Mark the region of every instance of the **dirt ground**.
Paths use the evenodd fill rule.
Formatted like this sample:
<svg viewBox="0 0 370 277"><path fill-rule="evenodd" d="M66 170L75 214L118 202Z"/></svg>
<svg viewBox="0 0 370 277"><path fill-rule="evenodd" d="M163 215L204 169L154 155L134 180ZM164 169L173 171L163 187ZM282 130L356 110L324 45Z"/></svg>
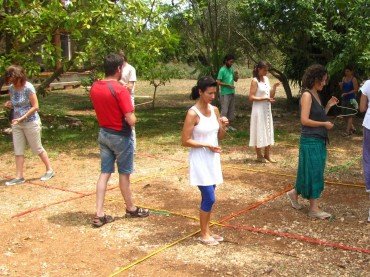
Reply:
<svg viewBox="0 0 370 277"><path fill-rule="evenodd" d="M96 230L90 226L95 206L95 185L99 172L99 158L97 145L87 146L83 153L73 151L59 153L52 161L57 175L48 182L38 181L44 170L37 157L28 152L26 162L26 183L18 186L7 187L2 184L13 175L14 165L12 153L2 154L0 166L0 215L1 233L0 256L0 275L11 276L165 276L370 276L370 224L366 223L369 201L363 186L360 161L361 149L361 135L352 136L350 144L343 144L338 132L333 137L329 152L327 179L333 182L327 183L321 202L322 208L334 215L333 219L324 221L307 218L308 202L302 201L306 207L300 212L290 208L285 192L294 185L298 151L296 142L280 140L273 148L274 157L280 162L276 164L255 164L253 150L245 146L228 145L223 148L222 159L224 183L216 189L217 199L212 221L223 223L212 227L213 231L224 236L226 241L215 247L207 247L197 242L199 224L197 220L200 197L198 190L188 185L187 168L187 150L178 145L170 145L164 150L160 144L139 141L135 161L136 170L131 179L135 203L153 210L149 218L142 219L129 219L124 217L124 204L117 185L118 178L116 173L110 181L105 204L106 212L116 217L116 221ZM275 126L299 138L299 124L296 113L276 110ZM350 174L343 174L337 165L345 165L354 158ZM149 259L140 260L150 254L154 254ZM162 104L170 101L164 97Z"/></svg>

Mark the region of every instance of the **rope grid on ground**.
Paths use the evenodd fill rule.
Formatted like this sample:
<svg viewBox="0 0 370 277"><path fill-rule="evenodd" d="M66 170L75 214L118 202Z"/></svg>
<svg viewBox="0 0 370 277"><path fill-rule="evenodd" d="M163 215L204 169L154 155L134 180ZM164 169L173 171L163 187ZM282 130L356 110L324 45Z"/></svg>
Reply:
<svg viewBox="0 0 370 277"><path fill-rule="evenodd" d="M239 230L244 230L252 232L288 238L289 239L294 239L308 243L330 247L348 251L353 251L368 254L370 254L370 249L361 248L345 245L340 243L330 242L302 235L284 232L243 225L238 225L226 224L223 222L229 221L234 218L255 209L260 206L284 194L292 188L289 186L278 192L269 196L264 199L253 204L243 209L224 217L218 221L210 221L210 227L217 226ZM127 265L120 268L112 273L110 276L115 276L129 269L162 252L194 235L198 234L201 230L197 230L175 241L157 249L145 256ZM141 207L150 209L151 210L174 215L194 220L199 221L199 218L176 212L149 207L144 205L140 205Z"/></svg>
<svg viewBox="0 0 370 277"><path fill-rule="evenodd" d="M227 165L223 165L223 168L232 168L242 170L247 170L253 172L270 174L287 177L296 178L296 175L279 172L269 171L256 169L252 169L248 167L241 167L229 165L225 164ZM347 186L352 187L363 188L366 186L362 183L358 184L359 183L346 183L329 180L325 180L325 183L332 185ZM156 156L148 154L141 154L139 155L151 158L158 159ZM184 162L185 161L176 159L170 158L167 160L184 163Z"/></svg>
<svg viewBox="0 0 370 277"><path fill-rule="evenodd" d="M50 189L55 189L62 190L68 192L80 194L79 196L70 198L45 205L38 207L29 209L20 213L11 216L11 219L20 217L36 211L42 210L51 206L71 201L89 196L94 195L95 195L95 191L87 193L80 193L75 191L71 191L58 188L44 185L39 185L42 187ZM140 182L144 180L150 179L160 174L175 172L182 169L186 168L188 166L182 166L174 169L170 169L155 173L154 175L143 176L143 177L131 181L132 184ZM112 186L114 187L107 188L107 191L113 190L119 187L120 186ZM30 184L37 185L39 184L34 184L28 181L25 182Z"/></svg>
<svg viewBox="0 0 370 277"><path fill-rule="evenodd" d="M210 226L218 226L240 230L245 230L253 232L266 234L295 239L315 244L351 251L355 251L370 254L370 250L345 245L338 243L328 242L296 234L288 233L242 225L234 225L222 223L254 209L278 197L286 192L289 188L285 188L284 190L275 194L244 209L229 215L217 222L213 221L211 222ZM27 183L47 188L60 190L73 193L80 194L79 196L67 199L39 207L30 209L11 217L14 218L22 216L32 212L47 208L47 207L93 195L96 192L87 193L79 192L56 187L46 186L31 182ZM175 245L199 233L200 229L188 235L162 247L154 251L141 259L134 262L113 272L111 276L114 276L126 270ZM241 170L246 170L254 172L271 174L288 177L297 177L294 175L278 172L270 172L261 170L257 170L241 167L227 165L223 168L231 168ZM136 180L132 181L133 184L156 176L157 175L168 173L172 171L175 172L182 169L187 168L187 165L175 169L162 171L155 174L155 175L145 176ZM173 212L165 210L150 208L152 211L156 210L162 212L166 212L171 214L188 218L194 220L199 220L198 218L180 214L182 213ZM348 184L340 182L330 181L325 181L326 183L336 185L363 188L363 185L352 184ZM118 186L113 187L107 189L112 190L118 188ZM143 155L152 158L159 158L149 155ZM173 159L177 162L184 162L182 161Z"/></svg>

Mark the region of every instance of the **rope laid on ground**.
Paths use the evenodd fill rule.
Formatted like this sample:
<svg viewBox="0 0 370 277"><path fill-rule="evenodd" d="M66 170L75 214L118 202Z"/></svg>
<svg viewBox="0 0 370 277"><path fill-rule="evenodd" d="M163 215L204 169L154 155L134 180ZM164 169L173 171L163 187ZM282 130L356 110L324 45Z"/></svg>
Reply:
<svg viewBox="0 0 370 277"><path fill-rule="evenodd" d="M63 188L56 187L48 185L44 185L29 181L25 181L25 183L27 183L33 185L42 187L50 189L60 190L65 192L69 192L81 195L85 195L86 193L76 191ZM4 179L9 179L12 177L8 176L3 176Z"/></svg>
<svg viewBox="0 0 370 277"><path fill-rule="evenodd" d="M259 201L241 210L224 217L218 221L210 221L210 227L217 226L239 230L246 230L252 232L271 235L275 236L288 238L310 243L339 249L349 251L353 251L363 253L370 254L370 250L346 245L340 243L330 242L302 235L260 228L243 225L238 225L226 224L223 222L229 221L234 218L255 209L260 206L286 193L292 187L287 187L281 191L267 197L261 201ZM111 274L110 276L115 276L135 266L177 244L199 233L201 230L197 230L171 243L157 249L140 259L120 268ZM141 207L156 211L170 214L194 220L199 221L199 218L176 212L149 207L144 205L140 205Z"/></svg>
<svg viewBox="0 0 370 277"><path fill-rule="evenodd" d="M162 252L167 249L187 239L188 238L193 236L199 233L200 231L201 230L197 230L187 235L186 236L175 241L162 247L161 247L147 255L140 259L126 266L120 268L108 276L112 277L115 276L119 274L148 259L157 254ZM212 225L211 223L210 227Z"/></svg>
<svg viewBox="0 0 370 277"><path fill-rule="evenodd" d="M20 213L11 216L11 218L17 218L28 214L37 211L42 210L51 206L71 201L89 196L94 195L97 193L94 191L92 192L83 194L77 197L74 197L59 201L45 205L38 207L29 209ZM131 183L137 183L141 181L153 178L153 174L149 176L145 176L141 178L132 181ZM173 169L166 170L155 174L163 174L163 172L174 172L178 170L180 170L186 167L187 166L181 166L181 167ZM107 188L107 191L113 190L119 187L120 186L112 186L114 187ZM50 189L59 189L54 187L53 187ZM49 186L42 186L47 188Z"/></svg>
<svg viewBox="0 0 370 277"><path fill-rule="evenodd" d="M270 174L275 175L281 176L288 177L296 178L296 175L281 173L282 172L266 171L262 170L252 169L241 167L226 165L225 164L224 168L229 168L236 169L253 172L260 173ZM339 182L327 180L325 180L325 183L332 185L348 186L351 187L364 188L365 186L363 185Z"/></svg>
<svg viewBox="0 0 370 277"><path fill-rule="evenodd" d="M271 235L281 237L303 241L308 243L320 245L349 251L353 251L363 253L370 254L370 249L355 247L347 245L340 243L326 241L319 239L306 236L298 234L285 232L280 232L275 230L271 230L263 228L255 227L244 225L235 225L222 223L221 221L211 221L212 224L217 226L235 229L238 230L246 230L252 232ZM176 212L165 210L157 209L149 207L143 207L155 211L161 212L194 220L199 221L199 218L192 216L186 215ZM247 208L236 213L233 217L240 215L244 212L251 210L259 206L253 205ZM224 221L228 221L232 218L225 218ZM272 195L270 200L274 199Z"/></svg>
<svg viewBox="0 0 370 277"><path fill-rule="evenodd" d="M238 230L245 230L256 233L260 233L265 234L297 240L309 243L314 244L330 247L347 251L351 251L363 253L370 254L370 249L355 247L339 243L326 241L319 239L293 233L281 232L274 230L265 229L251 226L241 225L222 224L223 227L230 228Z"/></svg>
<svg viewBox="0 0 370 277"><path fill-rule="evenodd" d="M247 170L251 172L270 174L287 177L296 178L296 175L282 173L280 172L268 171L255 169L251 169L246 167L241 167L229 165L224 165L223 168L232 168L242 170ZM352 187L363 188L366 186L362 183L358 184L354 183L346 183L329 180L325 180L325 183L332 185L336 185ZM151 158L158 159L159 157L153 155L147 154L139 154L142 156ZM169 158L167 159L173 161L183 163L185 161L177 159Z"/></svg>
<svg viewBox="0 0 370 277"><path fill-rule="evenodd" d="M183 241L188 238L197 234L201 231L198 230L181 238L154 251L150 253L144 257L125 266L120 268L111 274L110 277L115 276L120 273L135 266L136 265L150 258L155 255L160 253L169 248ZM272 200L285 193L287 190L286 187L283 191L279 192L267 197L263 200L249 206L235 213L233 213L223 218L219 222L210 222L210 227L215 225L222 226L222 224L220 223L230 220L235 217L242 214L254 209L267 202ZM194 220L194 219L198 220L197 218L185 215L181 215L180 213L176 213L183 217L189 218ZM159 209L154 209L157 210Z"/></svg>

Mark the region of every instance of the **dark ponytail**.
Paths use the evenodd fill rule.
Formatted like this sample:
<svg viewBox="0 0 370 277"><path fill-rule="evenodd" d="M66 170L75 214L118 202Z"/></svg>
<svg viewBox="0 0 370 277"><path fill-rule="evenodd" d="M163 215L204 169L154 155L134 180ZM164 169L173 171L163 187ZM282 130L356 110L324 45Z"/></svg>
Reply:
<svg viewBox="0 0 370 277"><path fill-rule="evenodd" d="M195 86L191 89L190 99L195 100L199 98L200 97L199 88L197 85Z"/></svg>
<svg viewBox="0 0 370 277"><path fill-rule="evenodd" d="M269 66L269 64L267 62L263 61L259 61L254 67L253 72L253 76L255 79L256 77L259 82L263 80L260 80L258 73L259 69L266 68L270 67Z"/></svg>
<svg viewBox="0 0 370 277"><path fill-rule="evenodd" d="M204 76L197 81L197 85L192 88L190 96L190 99L195 100L199 98L200 96L199 90L203 91L202 92L206 91L208 87L217 87L217 82L210 76Z"/></svg>

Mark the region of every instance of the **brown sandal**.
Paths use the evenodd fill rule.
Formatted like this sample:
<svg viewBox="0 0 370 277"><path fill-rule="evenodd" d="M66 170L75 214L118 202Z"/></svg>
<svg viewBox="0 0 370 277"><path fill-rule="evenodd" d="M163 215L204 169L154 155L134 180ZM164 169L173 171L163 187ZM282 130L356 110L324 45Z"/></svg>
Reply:
<svg viewBox="0 0 370 277"><path fill-rule="evenodd" d="M150 210L139 207L136 207L136 210L134 211L130 211L126 209L126 215L124 216L129 217L139 217L141 218L150 216L149 215L149 211Z"/></svg>
<svg viewBox="0 0 370 277"><path fill-rule="evenodd" d="M92 222L92 226L96 228L98 228L108 223L110 223L114 221L114 218L112 216L108 215L105 215L101 217L95 216Z"/></svg>

